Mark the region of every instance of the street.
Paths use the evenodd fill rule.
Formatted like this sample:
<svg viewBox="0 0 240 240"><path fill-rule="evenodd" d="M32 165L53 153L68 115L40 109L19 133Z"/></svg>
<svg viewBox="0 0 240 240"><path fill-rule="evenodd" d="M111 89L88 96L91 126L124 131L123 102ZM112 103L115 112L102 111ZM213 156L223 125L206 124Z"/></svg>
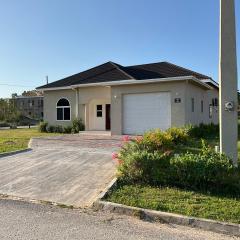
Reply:
<svg viewBox="0 0 240 240"><path fill-rule="evenodd" d="M64 239L75 240L77 239L82 240L88 239L109 240L107 239L122 240L126 239L130 240L143 239L153 240L158 239L170 240L175 240L179 239L184 240L222 240L239 239L232 237L180 226L167 225L163 224L144 222L137 219L103 212L95 212L90 209L84 210L86 209L69 209L47 205L43 205L14 200L0 199L0 240L32 240L37 239L60 240Z"/></svg>

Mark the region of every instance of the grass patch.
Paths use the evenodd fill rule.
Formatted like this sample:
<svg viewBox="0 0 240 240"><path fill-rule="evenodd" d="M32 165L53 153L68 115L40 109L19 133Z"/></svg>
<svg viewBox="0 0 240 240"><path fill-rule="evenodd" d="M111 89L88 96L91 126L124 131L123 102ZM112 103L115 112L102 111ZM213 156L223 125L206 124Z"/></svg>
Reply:
<svg viewBox="0 0 240 240"><path fill-rule="evenodd" d="M28 147L28 143L31 138L34 137L41 137L48 136L59 135L60 134L44 133L40 133L37 128L34 128L30 129L14 129L0 130L0 153L8 152L13 151L25 149Z"/></svg>
<svg viewBox="0 0 240 240"><path fill-rule="evenodd" d="M131 206L162 211L176 213L189 216L197 217L229 222L236 223L240 224L240 199L221 196L215 196L207 194L192 192L194 191L187 191L174 188L168 188L166 187L162 188L146 186L136 185L123 185L113 191L111 195L106 198L107 201L109 201L126 205Z"/></svg>

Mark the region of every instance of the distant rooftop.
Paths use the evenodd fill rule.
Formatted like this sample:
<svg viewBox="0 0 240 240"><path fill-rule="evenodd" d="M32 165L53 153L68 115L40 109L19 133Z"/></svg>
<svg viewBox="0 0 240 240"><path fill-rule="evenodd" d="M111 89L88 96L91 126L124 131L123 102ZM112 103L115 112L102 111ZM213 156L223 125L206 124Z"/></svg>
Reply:
<svg viewBox="0 0 240 240"><path fill-rule="evenodd" d="M12 98L30 98L39 97L43 97L43 93L40 91L34 90L30 90L32 91L25 91L21 94L23 95L17 95L16 93L12 94Z"/></svg>

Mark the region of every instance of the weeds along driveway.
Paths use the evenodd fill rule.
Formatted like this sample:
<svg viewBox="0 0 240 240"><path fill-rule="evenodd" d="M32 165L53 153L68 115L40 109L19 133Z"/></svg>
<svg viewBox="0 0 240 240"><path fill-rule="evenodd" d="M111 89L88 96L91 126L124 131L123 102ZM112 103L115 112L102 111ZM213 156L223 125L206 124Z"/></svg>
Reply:
<svg viewBox="0 0 240 240"><path fill-rule="evenodd" d="M22 153L16 155L0 158L0 193L27 198L54 202L81 207L86 207L92 204L100 192L104 189L114 176L115 172L115 166L111 158L111 153L119 147L120 139L104 136L92 136L70 135L66 135L57 137L39 138L33 139L31 145L33 151Z"/></svg>

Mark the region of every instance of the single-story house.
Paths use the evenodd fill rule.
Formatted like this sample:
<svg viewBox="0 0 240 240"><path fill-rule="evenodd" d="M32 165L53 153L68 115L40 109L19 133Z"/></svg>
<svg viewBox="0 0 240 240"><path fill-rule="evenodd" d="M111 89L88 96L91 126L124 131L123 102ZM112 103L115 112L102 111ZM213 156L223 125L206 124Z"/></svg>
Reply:
<svg viewBox="0 0 240 240"><path fill-rule="evenodd" d="M165 129L174 126L181 126L189 124L196 125L203 123L218 123L218 84L210 77L176 65L167 62L163 62L130 66L123 66L112 62L108 62L90 69L54 82L36 88L44 92L44 118L50 125L70 125L72 120L76 118L81 118L84 122L86 130L102 131L107 130L111 131L111 135L132 134L141 134L147 130L156 128Z"/></svg>

